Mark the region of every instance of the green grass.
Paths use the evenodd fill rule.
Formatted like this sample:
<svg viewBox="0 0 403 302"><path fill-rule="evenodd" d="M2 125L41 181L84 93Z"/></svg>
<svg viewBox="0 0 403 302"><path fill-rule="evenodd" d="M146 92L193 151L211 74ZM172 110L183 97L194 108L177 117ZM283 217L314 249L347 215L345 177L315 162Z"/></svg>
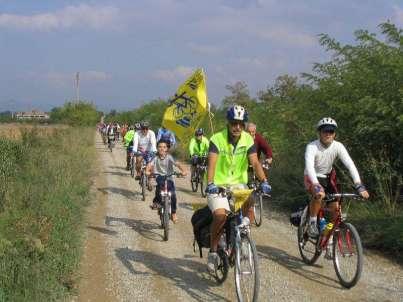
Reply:
<svg viewBox="0 0 403 302"><path fill-rule="evenodd" d="M37 136L34 131L24 134L21 142L0 140L0 181L0 206L0 301L55 301L64 297L76 287L77 270L80 259L83 210L89 199L90 178L95 154L93 146L93 129L84 129L70 128L56 131L54 135L44 138Z"/></svg>

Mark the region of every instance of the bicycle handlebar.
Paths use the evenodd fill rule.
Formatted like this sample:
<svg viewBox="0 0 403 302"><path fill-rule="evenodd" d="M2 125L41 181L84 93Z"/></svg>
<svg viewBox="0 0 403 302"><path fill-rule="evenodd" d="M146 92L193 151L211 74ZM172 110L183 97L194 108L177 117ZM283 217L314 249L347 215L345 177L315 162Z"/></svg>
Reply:
<svg viewBox="0 0 403 302"><path fill-rule="evenodd" d="M333 200L337 198L345 198L358 199L362 199L361 195L354 193L332 193L330 194L326 194L324 201L329 201Z"/></svg>
<svg viewBox="0 0 403 302"><path fill-rule="evenodd" d="M171 177L172 176L181 177L184 175L180 172L176 172L175 170L175 172L163 175L159 174L153 173L148 176L152 177L156 177L159 176L165 178Z"/></svg>

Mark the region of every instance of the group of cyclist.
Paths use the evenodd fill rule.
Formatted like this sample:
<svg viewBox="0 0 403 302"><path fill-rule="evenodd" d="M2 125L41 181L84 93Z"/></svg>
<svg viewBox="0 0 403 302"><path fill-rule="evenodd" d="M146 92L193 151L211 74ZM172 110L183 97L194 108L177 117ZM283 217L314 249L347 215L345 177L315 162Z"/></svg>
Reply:
<svg viewBox="0 0 403 302"><path fill-rule="evenodd" d="M270 146L260 133L256 132L256 125L248 122L248 113L244 107L239 105L233 105L227 111L227 124L225 128L215 133L208 139L202 129L197 129L189 145L190 162L192 170L207 157L207 202L213 216L211 227L211 240L207 263L208 271L214 272L218 262L217 246L226 220L226 216L230 209L228 199L219 194L220 188L225 187L231 190L248 188L248 171L251 167L260 183L260 190L265 194L269 194L271 190L267 173L263 170L260 155L264 154L264 161L268 164L272 164L272 151ZM339 158L349 171L357 191L365 199L369 198L369 194L362 182L356 167L343 144L335 140L337 124L331 117L321 118L317 125L318 139L306 145L304 180L305 186L311 197L309 208L309 220L308 235L316 238L319 234L317 226L317 215L326 193L334 193L338 192L336 175L333 166L335 160ZM169 150L176 145L175 135L165 127L160 128L157 135L150 129L149 123L144 121L129 127L124 136L124 144L127 149L127 170L130 162L130 152L136 153L136 176L138 180L142 161L147 161L147 174L167 175L173 172L174 167L178 167L181 172L186 175L185 169L174 160ZM243 215L253 222L253 199L251 194L242 208ZM172 221L177 222L175 187L172 177L168 185L172 193ZM151 207L157 209L161 199L158 194L161 184L157 176L157 183L156 194ZM330 209L334 212L338 206L337 200L330 205Z"/></svg>

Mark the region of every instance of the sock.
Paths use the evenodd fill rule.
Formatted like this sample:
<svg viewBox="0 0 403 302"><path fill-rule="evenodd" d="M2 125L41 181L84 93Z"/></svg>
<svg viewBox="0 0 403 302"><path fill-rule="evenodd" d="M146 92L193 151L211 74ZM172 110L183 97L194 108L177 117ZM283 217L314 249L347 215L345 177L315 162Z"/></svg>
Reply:
<svg viewBox="0 0 403 302"><path fill-rule="evenodd" d="M310 220L310 224L318 222L317 221L317 216L313 216L315 217L310 217L310 218L309 222Z"/></svg>

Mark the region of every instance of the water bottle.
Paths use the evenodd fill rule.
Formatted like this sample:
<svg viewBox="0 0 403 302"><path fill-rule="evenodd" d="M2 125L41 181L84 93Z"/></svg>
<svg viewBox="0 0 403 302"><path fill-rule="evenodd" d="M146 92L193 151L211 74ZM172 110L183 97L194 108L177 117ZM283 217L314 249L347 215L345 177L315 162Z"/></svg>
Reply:
<svg viewBox="0 0 403 302"><path fill-rule="evenodd" d="M330 231L331 231L333 227L333 223L329 222L326 226L323 232L323 236L327 236Z"/></svg>
<svg viewBox="0 0 403 302"><path fill-rule="evenodd" d="M327 224L327 222L325 218L323 217L321 217L319 221L319 228L320 232L324 232L323 231L325 228Z"/></svg>

